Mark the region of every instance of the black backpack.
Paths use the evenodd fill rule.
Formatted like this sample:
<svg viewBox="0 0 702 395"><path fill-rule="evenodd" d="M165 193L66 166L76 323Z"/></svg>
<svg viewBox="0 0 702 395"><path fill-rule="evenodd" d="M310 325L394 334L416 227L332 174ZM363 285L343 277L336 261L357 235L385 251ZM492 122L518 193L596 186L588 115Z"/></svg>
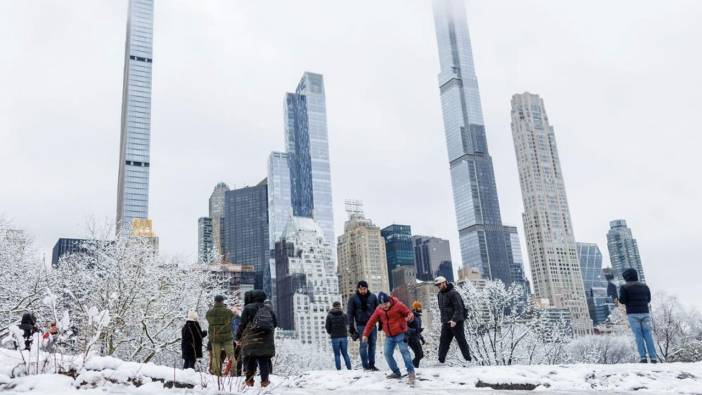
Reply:
<svg viewBox="0 0 702 395"><path fill-rule="evenodd" d="M257 310L257 311L253 319L251 326L252 329L266 332L270 332L274 330L273 314L270 308L264 305Z"/></svg>

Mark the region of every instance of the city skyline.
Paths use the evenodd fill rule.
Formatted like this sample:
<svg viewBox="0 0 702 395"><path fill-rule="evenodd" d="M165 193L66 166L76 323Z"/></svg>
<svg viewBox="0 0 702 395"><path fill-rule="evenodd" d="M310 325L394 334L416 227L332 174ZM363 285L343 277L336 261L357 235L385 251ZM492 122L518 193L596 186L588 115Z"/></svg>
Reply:
<svg viewBox="0 0 702 395"><path fill-rule="evenodd" d="M160 147L154 146L152 156L162 158L152 170L152 202L150 210L165 253L195 255L195 229L193 221L207 212L202 199L220 179L237 186L253 185L264 176L267 152L281 148L280 95L305 70L318 70L325 75L330 116L330 137L334 192L338 196L334 209L336 218L343 218L343 198L354 197L364 198L369 215L380 227L396 222L410 224L417 234L430 234L451 240L455 263L458 247L448 178L444 175L446 158L435 77L437 60L430 4L410 1L407 8L399 11L399 31L408 35L394 52L404 61L416 59L411 72L381 67L369 69L361 65L355 78L349 68L337 67L328 54L314 55L329 48L315 39L309 45L320 47L303 55L290 54L269 35L257 43L263 46L262 54L249 47L253 58L248 66L236 65L241 60L224 62L227 67L238 66L234 74L215 65L207 71L217 80L176 81L177 75L195 76L192 70L203 65L194 59L193 68L175 64L182 35L173 29L173 21L183 24L186 10L175 10L161 3L156 4L156 30L162 29L166 36L156 31L155 49L159 62L154 65L154 137L158 136ZM520 236L525 237L518 214L521 209L516 172L509 139L508 117L504 116L510 93L527 89L540 92L548 102L554 125L559 131L559 148L568 179L566 183L578 238L605 245L608 220L625 217L636 233L649 284L656 288L671 284L659 266L684 265L684 260L694 260L691 236L675 241L661 229L681 223L691 228L696 208L690 203L700 198L699 187L690 184L690 179L670 172L672 168L684 169L691 156L670 154L679 150L685 153L698 137L682 135L675 130L687 125L677 117L673 119L671 143L656 141L655 147L645 145L644 141L655 136L653 129L631 116L637 104L635 79L651 69L633 60L643 59L643 49L636 45L645 38L619 37L614 45L608 45L599 33L586 40L567 29L565 35L575 39L573 45L590 55L602 54L595 61L561 71L583 57L566 60L573 52L550 55L540 47L551 43L551 38L522 52L513 53L509 43L515 32L523 31L527 37L544 37L539 30L509 19L515 26L509 29L508 23L500 22L491 30L499 7L468 2L477 71L480 75L489 145L493 156L504 224L518 225ZM74 121L69 129L60 114L43 110L43 100L42 88L51 93L63 84L47 80L42 73L31 73L40 86L30 83L26 89L39 104L35 112L47 115L21 126L22 112L3 114L3 122L10 121L2 133L8 143L1 149L3 163L31 164L37 168L3 175L3 204L0 212L35 235L39 247L47 251L59 236L84 237L86 217L109 218L114 215L115 135L117 128L121 81L120 64L123 54L107 54L107 50L96 50L96 56L88 61L99 73L76 74L66 68L71 63L58 56L57 68L65 71L68 82L82 74L91 84L75 85L57 109ZM112 53L124 45L125 2L112 5L88 5L86 11L103 17L106 31L97 28L93 38L78 41L89 48L108 47ZM284 64L290 70L273 77L269 86L246 98L251 105L265 107L264 113L247 120L245 102L237 102L239 95L218 92L220 85L249 92L252 82L242 80L242 76L261 66L266 58L283 60L293 55L300 58ZM620 66L605 62L607 57L613 58L634 75L629 79L620 77L608 95L616 104L603 107L595 100L608 85L596 81L606 64L618 71ZM682 32L696 31L684 22L701 13L690 12L688 17L670 8L662 13L681 22L675 26L657 26L667 34L677 37ZM49 203L46 208L31 203L26 182L30 179L60 193L49 191ZM663 87L653 84L663 94L674 85L683 98L667 93L666 98L685 109L695 96L672 82ZM347 45L352 54L363 54L352 43L359 39L366 46L386 46L401 36L380 37L375 44L362 32ZM206 9L193 18L193 29L198 37L203 34L204 21L220 21L212 9ZM90 181L89 187L77 185L66 195L67 181L60 176L78 170ZM396 182L380 175L378 169L392 170L403 167L420 185L412 185L406 177ZM85 120L76 119L73 101L83 104L89 98L99 105L93 113L85 114ZM231 157L213 158L212 138L221 138L232 148ZM662 150L671 159L662 170L651 169L645 159ZM516 72L507 62L534 63L549 65L549 76L536 76L536 64ZM23 139L40 137L58 152L44 155L44 147L28 147ZM553 12L578 27L575 12L556 5ZM586 109L605 116L608 122L584 121L578 114ZM694 59L676 72L686 77L686 84L693 85L696 77L686 70L700 63ZM43 57L29 50L26 54L11 46L10 55L21 55L41 65ZM649 178L637 175L639 169L667 176L648 186ZM89 22L82 16L54 11L82 27ZM670 50L668 58L683 59L685 41ZM20 110L29 102L18 89L17 99L9 108ZM195 99L183 100L190 95L200 98L209 108L188 108ZM387 90L374 78L363 81L372 72L386 76ZM339 24L338 13L324 6L320 11ZM257 85L271 76L263 72L250 75ZM649 18L662 18L646 7L635 11ZM607 18L603 28L613 34L620 30ZM374 16L368 23L376 34L382 22ZM550 80L576 84L568 89L557 88ZM62 31L52 42L60 47L68 34ZM633 49L624 50L624 61L615 55L619 49L633 43ZM398 97L399 91L406 99L388 106L388 98ZM583 76L595 80L592 88L577 80ZM243 15L257 15L254 7L244 5ZM61 131L65 143L48 135L54 130ZM658 112L672 113L669 103L661 103ZM246 143L238 147L227 139L226 134ZM686 136L686 147L674 143L676 137ZM31 34L19 40L27 48L26 40L41 38ZM197 165L198 177L188 173L193 166L190 157ZM53 26L50 19L37 15L42 24ZM363 114L364 123L353 120L353 114ZM97 152L83 152L77 141ZM617 5L610 13L615 16L625 7ZM210 92L213 97L201 99L199 91ZM505 36L491 35L498 28L505 30ZM206 145L195 140L193 136L211 141ZM224 5L225 15L237 8ZM598 51L588 39L605 47ZM656 114L648 115L656 124L660 122ZM371 139L377 142L371 146L361 143ZM19 81L28 78L28 74L19 73ZM390 64L396 67L396 61L381 57ZM614 109L616 116L607 115L608 108ZM341 225L337 222L335 232L340 235ZM219 22L214 29L227 30ZM336 40L344 39L329 29ZM358 161L358 152L363 152L363 162ZM428 174L437 174L432 180L426 181ZM241 41L253 40L248 33ZM381 11L388 13L386 6L378 6ZM528 13L526 6L514 6ZM274 17L275 23L282 23L281 17ZM527 15L539 16L538 9ZM195 43L185 40L185 48ZM28 129L32 125L43 134ZM11 5L9 11L23 6ZM421 112L429 115L422 118L417 116ZM688 283L683 289L694 290ZM295 35L308 37L304 31ZM47 215L48 208L57 215ZM5 75L18 75L16 70ZM409 28L419 26L416 33ZM95 168L84 169L86 163ZM350 26L344 22L339 29ZM62 74L52 74L57 80ZM23 156L33 159L27 163ZM353 94L355 85L359 93Z"/></svg>

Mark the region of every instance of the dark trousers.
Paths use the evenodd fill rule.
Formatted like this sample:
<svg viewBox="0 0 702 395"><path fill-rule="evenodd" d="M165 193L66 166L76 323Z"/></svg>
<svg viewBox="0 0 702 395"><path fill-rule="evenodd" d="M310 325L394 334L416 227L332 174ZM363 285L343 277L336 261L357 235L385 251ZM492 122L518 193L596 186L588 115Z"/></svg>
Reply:
<svg viewBox="0 0 702 395"><path fill-rule="evenodd" d="M262 357L250 356L245 359L246 380L252 380L256 373L257 366L260 371L261 381L268 381L272 365L271 357Z"/></svg>
<svg viewBox="0 0 702 395"><path fill-rule="evenodd" d="M194 359L184 359L184 364L183 369L190 369L188 368L194 369L196 360Z"/></svg>
<svg viewBox="0 0 702 395"><path fill-rule="evenodd" d="M452 340L456 338L460 349L464 359L470 362L471 358L469 347L465 338L464 323L463 321L458 321L454 327L452 328L449 323L443 323L442 325L438 355L439 362L444 363Z"/></svg>
<svg viewBox="0 0 702 395"><path fill-rule="evenodd" d="M418 336L408 336L408 344L414 353L413 364L414 367L418 369L420 361L424 356L422 346L420 340Z"/></svg>

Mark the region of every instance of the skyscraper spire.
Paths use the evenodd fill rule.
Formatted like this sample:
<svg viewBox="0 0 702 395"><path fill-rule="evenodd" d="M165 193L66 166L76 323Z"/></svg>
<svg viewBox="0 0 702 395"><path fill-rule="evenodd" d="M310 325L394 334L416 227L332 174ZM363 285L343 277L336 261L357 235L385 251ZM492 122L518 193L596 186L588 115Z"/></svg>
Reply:
<svg viewBox="0 0 702 395"><path fill-rule="evenodd" d="M153 0L130 0L129 5L125 51L121 130L118 185L116 228L117 232L129 231L133 219L148 219L148 206L150 159L151 99L153 17Z"/></svg>

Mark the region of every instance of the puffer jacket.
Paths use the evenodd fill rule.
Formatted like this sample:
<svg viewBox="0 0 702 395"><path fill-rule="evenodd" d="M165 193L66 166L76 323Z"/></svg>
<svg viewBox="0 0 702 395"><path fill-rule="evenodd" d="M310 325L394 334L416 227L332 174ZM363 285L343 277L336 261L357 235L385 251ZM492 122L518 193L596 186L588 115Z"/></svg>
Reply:
<svg viewBox="0 0 702 395"><path fill-rule="evenodd" d="M334 308L330 310L326 318L325 327L327 333L333 338L343 338L348 336L347 328L348 322L347 315L339 308Z"/></svg>
<svg viewBox="0 0 702 395"><path fill-rule="evenodd" d="M391 297L390 302L390 308L386 310L379 306L371 316L366 324L363 335L367 337L373 329L374 325L379 321L381 322L382 328L386 336L394 337L400 334L406 333L408 329L407 322L413 320L413 313L400 301L395 297Z"/></svg>
<svg viewBox="0 0 702 395"><path fill-rule="evenodd" d="M242 312L241 318L236 336L237 341L239 341L241 346L241 358L256 357L271 357L275 356L274 331L267 331L257 330L250 327L259 309L263 307L266 296L265 292L258 290L254 290L250 296L250 303L246 304ZM272 310L273 326L277 328L277 322L275 314Z"/></svg>
<svg viewBox="0 0 702 395"><path fill-rule="evenodd" d="M449 283L446 289L439 291L437 295L440 314L441 323L445 324L451 321L457 322L464 321L466 310L461 296L452 283Z"/></svg>
<svg viewBox="0 0 702 395"><path fill-rule="evenodd" d="M212 308L206 313L206 318L208 322L209 328L210 341L214 344L222 344L232 342L233 338L231 323L234 313L221 302L216 302Z"/></svg>
<svg viewBox="0 0 702 395"><path fill-rule="evenodd" d="M636 270L630 268L623 272L623 276L626 281L626 283L620 287L619 296L619 302L625 305L627 314L644 314L649 313L649 304L651 301L651 294L648 286L638 281L638 275Z"/></svg>

